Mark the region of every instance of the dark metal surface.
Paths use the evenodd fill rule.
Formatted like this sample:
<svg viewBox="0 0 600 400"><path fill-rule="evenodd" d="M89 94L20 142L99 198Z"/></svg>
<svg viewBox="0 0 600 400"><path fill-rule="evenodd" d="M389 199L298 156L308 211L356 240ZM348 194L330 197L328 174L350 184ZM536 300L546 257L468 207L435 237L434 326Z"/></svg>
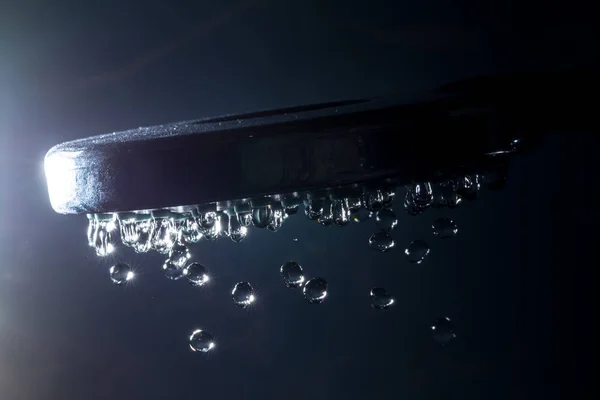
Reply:
<svg viewBox="0 0 600 400"><path fill-rule="evenodd" d="M360 100L299 107L171 124L103 135L61 144L51 148L46 157L46 173L52 206L59 213L72 214L138 210L207 203L328 187L392 178L398 183L436 179L454 171L482 168L497 161L498 155L513 151L511 140L521 137L521 149L536 145L541 132L552 128L552 123L584 122L584 128L594 128L588 109L572 107L575 87L567 82L581 82L581 75L562 74L527 80L521 76L469 81L447 86L425 99L410 100L397 98Z"/></svg>

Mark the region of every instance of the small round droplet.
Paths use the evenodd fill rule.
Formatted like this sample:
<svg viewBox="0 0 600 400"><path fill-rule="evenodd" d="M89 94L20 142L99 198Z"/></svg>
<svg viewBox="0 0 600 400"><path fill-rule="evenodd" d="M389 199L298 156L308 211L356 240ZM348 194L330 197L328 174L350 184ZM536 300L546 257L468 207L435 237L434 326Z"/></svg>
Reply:
<svg viewBox="0 0 600 400"><path fill-rule="evenodd" d="M454 326L450 318L446 317L442 317L437 319L431 327L432 335L434 340L443 346L449 344L456 336L454 332Z"/></svg>
<svg viewBox="0 0 600 400"><path fill-rule="evenodd" d="M382 231L389 232L395 228L398 222L397 218L394 212L389 209L385 208L378 211L376 215L376 221L378 229Z"/></svg>
<svg viewBox="0 0 600 400"><path fill-rule="evenodd" d="M380 231L372 235L369 239L369 246L373 249L382 252L387 252L391 250L395 245L395 243L393 239L388 233L384 231Z"/></svg>
<svg viewBox="0 0 600 400"><path fill-rule="evenodd" d="M197 329L190 335L189 342L190 349L195 352L199 352L206 353L212 350L216 345L213 335L208 332L203 330Z"/></svg>
<svg viewBox="0 0 600 400"><path fill-rule="evenodd" d="M118 263L111 267L109 271L110 273L110 277L113 283L117 285L122 285L134 278L135 275L131 268L128 264L122 263Z"/></svg>
<svg viewBox="0 0 600 400"><path fill-rule="evenodd" d="M443 238L448 238L453 237L458 233L458 228L454 221L449 218L439 218L433 223L432 227L434 235Z"/></svg>
<svg viewBox="0 0 600 400"><path fill-rule="evenodd" d="M254 290L251 285L247 282L238 282L234 287L232 291L232 298L235 305L241 308L245 308L254 303L255 299Z"/></svg>
<svg viewBox="0 0 600 400"><path fill-rule="evenodd" d="M202 286L209 281L209 276L206 267L197 262L193 262L184 269L183 274L189 281L190 285L198 287Z"/></svg>
<svg viewBox="0 0 600 400"><path fill-rule="evenodd" d="M305 280L303 270L297 262L293 261L288 261L281 266L280 271L285 284L289 288L297 288L301 287Z"/></svg>
<svg viewBox="0 0 600 400"><path fill-rule="evenodd" d="M415 240L409 244L409 246L405 249L405 253L407 256L410 262L418 264L422 263L423 261L430 252L430 248L426 242L422 240Z"/></svg>
<svg viewBox="0 0 600 400"><path fill-rule="evenodd" d="M298 242L298 238L294 238L292 239L294 242Z"/></svg>
<svg viewBox="0 0 600 400"><path fill-rule="evenodd" d="M175 243L171 249L169 253L169 260L178 267L184 267L186 263L191 256L191 255L187 246L181 243Z"/></svg>
<svg viewBox="0 0 600 400"><path fill-rule="evenodd" d="M184 277L184 268L175 264L171 261L170 260L166 260L162 267L166 277L169 279L174 280L178 280Z"/></svg>
<svg viewBox="0 0 600 400"><path fill-rule="evenodd" d="M327 283L325 279L318 277L308 280L304 286L303 291L304 296L310 304L318 304L323 302L327 295Z"/></svg>
<svg viewBox="0 0 600 400"><path fill-rule="evenodd" d="M381 310L389 308L394 302L394 298L386 289L382 288L374 288L370 290L371 303L372 307L376 309Z"/></svg>

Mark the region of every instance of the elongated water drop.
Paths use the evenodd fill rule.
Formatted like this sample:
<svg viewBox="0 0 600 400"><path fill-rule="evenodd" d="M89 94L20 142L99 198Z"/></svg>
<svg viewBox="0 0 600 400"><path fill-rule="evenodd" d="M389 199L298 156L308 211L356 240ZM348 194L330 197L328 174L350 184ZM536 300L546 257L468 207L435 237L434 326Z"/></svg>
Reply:
<svg viewBox="0 0 600 400"><path fill-rule="evenodd" d="M394 302L394 298L386 289L382 288L374 288L370 290L371 303L372 307L376 309L381 310L389 308Z"/></svg>
<svg viewBox="0 0 600 400"><path fill-rule="evenodd" d="M382 252L386 252L390 251L395 247L395 243L392 237L388 233L384 231L380 231L372 235L369 239L369 246L373 249Z"/></svg>
<svg viewBox="0 0 600 400"><path fill-rule="evenodd" d="M197 262L193 262L184 269L183 274L189 281L190 285L198 287L202 286L209 281L209 276L206 267Z"/></svg>
<svg viewBox="0 0 600 400"><path fill-rule="evenodd" d="M232 299L235 305L241 308L245 308L254 303L255 299L254 290L251 285L247 282L238 282L234 287L232 291Z"/></svg>
<svg viewBox="0 0 600 400"><path fill-rule="evenodd" d="M295 261L289 261L281 265L280 272L285 284L289 288L297 288L301 287L305 280L303 270L299 264Z"/></svg>
<svg viewBox="0 0 600 400"><path fill-rule="evenodd" d="M429 245L425 241L421 240L415 240L410 243L408 247L405 249L405 253L409 261L413 263L418 264L422 263L427 256L430 252Z"/></svg>
<svg viewBox="0 0 600 400"><path fill-rule="evenodd" d="M309 303L314 304L318 304L322 303L327 296L327 283L325 279L318 277L308 280L304 286L303 291L304 296Z"/></svg>

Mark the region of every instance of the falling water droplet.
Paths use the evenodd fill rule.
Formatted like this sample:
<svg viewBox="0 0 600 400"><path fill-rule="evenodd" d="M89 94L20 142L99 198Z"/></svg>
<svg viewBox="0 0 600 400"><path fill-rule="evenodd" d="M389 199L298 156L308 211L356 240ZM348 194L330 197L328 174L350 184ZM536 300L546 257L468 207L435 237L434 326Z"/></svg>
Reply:
<svg viewBox="0 0 600 400"><path fill-rule="evenodd" d="M187 246L181 243L175 243L172 247L169 253L169 261L176 266L180 268L184 267L186 263L191 257L191 255Z"/></svg>
<svg viewBox="0 0 600 400"><path fill-rule="evenodd" d="M393 238L388 233L384 231L380 231L372 235L369 239L369 246L373 249L382 252L387 252L391 250L395 245Z"/></svg>
<svg viewBox="0 0 600 400"><path fill-rule="evenodd" d="M454 332L454 326L450 318L446 317L442 317L437 319L431 327L432 336L435 341L444 346L450 343L456 336Z"/></svg>
<svg viewBox="0 0 600 400"><path fill-rule="evenodd" d="M245 308L254 303L255 299L254 290L251 285L247 282L238 282L234 287L232 291L232 298L235 305L241 308Z"/></svg>
<svg viewBox="0 0 600 400"><path fill-rule="evenodd" d="M128 264L124 263L119 263L112 266L109 271L112 282L117 285L122 285L129 281L133 279L135 275L131 268Z"/></svg>
<svg viewBox="0 0 600 400"><path fill-rule="evenodd" d="M435 236L442 238L448 238L453 237L457 234L458 230L457 226L452 219L448 218L437 218L432 225L433 232Z"/></svg>
<svg viewBox="0 0 600 400"><path fill-rule="evenodd" d="M392 295L383 288L374 288L370 290L371 303L372 307L379 310L387 309L394 303L394 299Z"/></svg>
<svg viewBox="0 0 600 400"><path fill-rule="evenodd" d="M298 242L298 238L294 238L292 239L294 242Z"/></svg>
<svg viewBox="0 0 600 400"><path fill-rule="evenodd" d="M319 304L323 302L327 295L327 283L325 279L318 277L308 280L304 286L303 291L304 296L309 303L314 304Z"/></svg>
<svg viewBox="0 0 600 400"><path fill-rule="evenodd" d="M193 262L184 269L183 274L189 281L190 285L198 287L202 286L209 281L209 276L206 267L197 262Z"/></svg>
<svg viewBox="0 0 600 400"><path fill-rule="evenodd" d="M410 262L418 264L422 263L423 261L430 252L430 248L426 242L422 240L416 240L411 242L407 248L405 249L405 253Z"/></svg>
<svg viewBox="0 0 600 400"><path fill-rule="evenodd" d="M177 265L170 261L171 260L166 260L162 267L165 275L168 279L173 280L178 280L184 277L184 268Z"/></svg>
<svg viewBox="0 0 600 400"><path fill-rule="evenodd" d="M189 342L190 349L195 352L207 353L215 348L216 344L213 335L203 330L197 329L190 335Z"/></svg>
<svg viewBox="0 0 600 400"><path fill-rule="evenodd" d="M289 261L281 265L280 272L285 284L289 288L297 288L301 287L305 280L303 270L299 264L295 261Z"/></svg>
<svg viewBox="0 0 600 400"><path fill-rule="evenodd" d="M377 228L382 231L389 232L393 230L396 226L398 222L397 218L395 214L392 210L384 208L377 212L376 216Z"/></svg>

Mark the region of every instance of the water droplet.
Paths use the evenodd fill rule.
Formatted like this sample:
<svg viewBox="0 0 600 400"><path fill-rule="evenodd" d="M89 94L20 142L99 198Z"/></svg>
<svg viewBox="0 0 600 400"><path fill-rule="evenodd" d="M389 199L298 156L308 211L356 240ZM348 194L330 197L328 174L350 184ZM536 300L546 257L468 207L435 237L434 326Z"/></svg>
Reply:
<svg viewBox="0 0 600 400"><path fill-rule="evenodd" d="M138 236L135 227L136 219L133 217L128 217L124 218L120 218L119 221L120 232L121 240L122 244L128 247L132 247L137 240L138 240Z"/></svg>
<svg viewBox="0 0 600 400"><path fill-rule="evenodd" d="M355 213L359 211L362 205L362 200L358 197L348 197L347 200L348 210L349 208L350 213Z"/></svg>
<svg viewBox="0 0 600 400"><path fill-rule="evenodd" d="M448 238L453 237L458 233L458 228L454 221L449 218L437 218L432 225L433 232L435 236L442 238Z"/></svg>
<svg viewBox="0 0 600 400"><path fill-rule="evenodd" d="M457 192L460 197L470 201L474 201L480 188L479 177L478 175L473 175L471 176L464 176L457 180L456 189Z"/></svg>
<svg viewBox="0 0 600 400"><path fill-rule="evenodd" d="M292 239L294 242L298 242L298 238L294 238Z"/></svg>
<svg viewBox="0 0 600 400"><path fill-rule="evenodd" d="M272 218L273 212L271 208L267 206L255 208L252 211L252 222L255 227L260 228L266 228L270 222Z"/></svg>
<svg viewBox="0 0 600 400"><path fill-rule="evenodd" d="M203 330L197 329L190 335L189 342L190 349L195 352L199 352L206 353L212 350L216 345L213 335Z"/></svg>
<svg viewBox="0 0 600 400"><path fill-rule="evenodd" d="M301 287L305 280L303 270L297 262L293 261L288 261L281 266L280 272L285 284L289 288L297 288Z"/></svg>
<svg viewBox="0 0 600 400"><path fill-rule="evenodd" d="M370 290L371 303L372 307L379 310L387 309L394 303L394 299L392 295L383 288L374 288Z"/></svg>
<svg viewBox="0 0 600 400"><path fill-rule="evenodd" d="M132 245L132 247L136 253L143 253L148 252L151 248L151 239L155 228L155 224L153 219L149 215L147 218L136 221L135 226L135 230L137 239Z"/></svg>
<svg viewBox="0 0 600 400"><path fill-rule="evenodd" d="M456 187L454 183L450 181L446 181L441 183L440 184L445 205L449 208L454 208L458 206L462 202L461 198L457 192Z"/></svg>
<svg viewBox="0 0 600 400"><path fill-rule="evenodd" d="M346 225L350 220L350 210L346 200L335 200L333 203L333 218L336 225L341 227Z"/></svg>
<svg viewBox="0 0 600 400"><path fill-rule="evenodd" d="M254 303L255 299L254 290L251 285L247 282L238 282L234 287L232 291L232 297L234 304L239 307L245 308Z"/></svg>
<svg viewBox="0 0 600 400"><path fill-rule="evenodd" d="M267 226L267 229L273 232L277 232L281 227L284 221L284 214L283 210L279 209L278 209L273 210L273 211L271 220Z"/></svg>
<svg viewBox="0 0 600 400"><path fill-rule="evenodd" d="M167 254L170 250L177 240L178 233L171 218L155 218L155 227L152 238L152 248L158 252L162 254Z"/></svg>
<svg viewBox="0 0 600 400"><path fill-rule="evenodd" d="M213 211L208 211L210 212L205 212L201 214L199 218L199 222L200 226L204 229L208 229L212 228L215 224L217 218L217 214Z"/></svg>
<svg viewBox="0 0 600 400"><path fill-rule="evenodd" d="M372 235L369 239L369 245L372 249L377 250L381 252L387 252L391 250L395 245L393 238L388 233L384 231L380 231Z"/></svg>
<svg viewBox="0 0 600 400"><path fill-rule="evenodd" d="M430 252L430 248L426 242L422 240L415 240L409 244L409 246L405 249L405 253L407 256L410 262L418 264L422 263L423 261Z"/></svg>
<svg viewBox="0 0 600 400"><path fill-rule="evenodd" d="M424 183L414 184L410 189L410 191L412 194L414 203L418 205L418 206L427 207L432 204L433 198L433 190L431 185L428 181Z"/></svg>
<svg viewBox="0 0 600 400"><path fill-rule="evenodd" d="M97 220L94 214L88 214L88 228L87 233L88 245L91 247L95 247L95 238L94 236L96 231L97 225Z"/></svg>
<svg viewBox="0 0 600 400"><path fill-rule="evenodd" d="M113 252L115 248L114 243L115 238L114 237L115 231L117 227L116 220L112 217L103 217L107 219L98 219L95 226L94 239L94 247L97 255L101 257L107 256Z"/></svg>
<svg viewBox="0 0 600 400"><path fill-rule="evenodd" d="M318 220L323 213L324 201L323 199L311 199L306 201L305 206L305 213L308 218L312 220Z"/></svg>
<svg viewBox="0 0 600 400"><path fill-rule="evenodd" d="M454 332L454 326L450 318L446 317L442 317L437 319L431 327L432 335L435 341L444 346L450 343L456 336Z"/></svg>
<svg viewBox="0 0 600 400"><path fill-rule="evenodd" d="M112 266L109 271L112 282L118 285L122 285L134 278L135 275L131 268L128 264L124 263L119 263Z"/></svg>
<svg viewBox="0 0 600 400"><path fill-rule="evenodd" d="M183 274L189 281L190 285L199 287L204 285L205 283L209 281L209 276L206 267L197 262L193 262L184 269Z"/></svg>
<svg viewBox="0 0 600 400"><path fill-rule="evenodd" d="M356 223L364 222L365 221L370 218L371 215L369 211L365 208L360 208L358 211L352 214L352 220Z"/></svg>
<svg viewBox="0 0 600 400"><path fill-rule="evenodd" d="M248 227L252 225L252 213L250 212L242 212L237 214L239 223L244 227Z"/></svg>
<svg viewBox="0 0 600 400"><path fill-rule="evenodd" d="M217 228L219 236L229 236L229 223L230 219L229 215L228 215L224 213L220 213L217 217L217 220L215 225Z"/></svg>
<svg viewBox="0 0 600 400"><path fill-rule="evenodd" d="M166 277L171 280L178 280L184 277L184 268L179 266L175 264L169 260L166 260L162 267Z"/></svg>
<svg viewBox="0 0 600 400"><path fill-rule="evenodd" d="M382 207L385 208L392 208L396 193L395 194L395 190L391 189L387 190L382 191L383 198L382 203Z"/></svg>
<svg viewBox="0 0 600 400"><path fill-rule="evenodd" d="M303 291L304 296L310 304L318 304L323 302L327 295L327 283L325 279L318 277L308 280L304 286Z"/></svg>
<svg viewBox="0 0 600 400"><path fill-rule="evenodd" d="M184 221L182 231L182 236L183 240L187 243L196 243L202 239L203 235L202 230L197 218L190 216Z"/></svg>
<svg viewBox="0 0 600 400"><path fill-rule="evenodd" d="M316 220L323 226L329 226L334 223L333 210L333 206L332 202L328 199L327 198L324 202L323 210L321 216Z"/></svg>
<svg viewBox="0 0 600 400"><path fill-rule="evenodd" d="M184 267L186 263L191 257L191 255L187 246L181 243L175 243L172 247L169 253L169 261L176 266L180 268Z"/></svg>
<svg viewBox="0 0 600 400"><path fill-rule="evenodd" d="M298 204L294 205L286 206L284 210L287 215L293 215L297 213L299 209L299 205Z"/></svg>
<svg viewBox="0 0 600 400"><path fill-rule="evenodd" d="M381 190L376 190L368 192L364 196L364 206L370 211L377 212L383 207L383 203L384 199L383 194Z"/></svg>
<svg viewBox="0 0 600 400"><path fill-rule="evenodd" d="M232 217L229 220L229 227L228 227L230 239L235 242L240 242L246 238L248 230L248 228L240 223L238 218Z"/></svg>
<svg viewBox="0 0 600 400"><path fill-rule="evenodd" d="M383 209L378 211L376 215L377 228L382 231L389 232L395 228L398 222L397 218L395 214L392 210L388 209Z"/></svg>

